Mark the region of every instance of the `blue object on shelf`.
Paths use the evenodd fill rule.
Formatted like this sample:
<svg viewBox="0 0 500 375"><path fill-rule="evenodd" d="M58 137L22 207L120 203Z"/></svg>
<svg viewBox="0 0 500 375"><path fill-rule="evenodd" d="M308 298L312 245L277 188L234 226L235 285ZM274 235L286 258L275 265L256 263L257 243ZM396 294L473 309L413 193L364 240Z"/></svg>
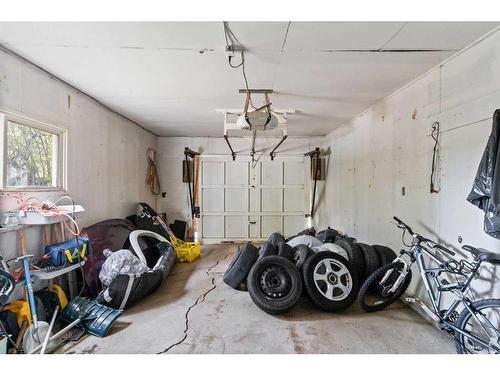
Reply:
<svg viewBox="0 0 500 375"><path fill-rule="evenodd" d="M50 264L54 266L64 266L68 263L76 263L80 260L78 260L85 243L86 253L84 256L85 258L89 251L89 240L85 238L81 237L77 237L74 239L70 240L59 243L45 246L44 254ZM72 255L77 255L71 258L74 260L70 262L66 254L67 250Z"/></svg>

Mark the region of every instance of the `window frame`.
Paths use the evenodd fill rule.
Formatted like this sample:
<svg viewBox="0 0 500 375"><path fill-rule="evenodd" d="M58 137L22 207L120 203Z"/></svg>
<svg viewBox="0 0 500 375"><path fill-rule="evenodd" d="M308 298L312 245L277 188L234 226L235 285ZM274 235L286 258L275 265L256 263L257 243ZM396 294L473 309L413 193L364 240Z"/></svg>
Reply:
<svg viewBox="0 0 500 375"><path fill-rule="evenodd" d="M2 146L2 151L0 154L0 164L1 168L0 175L0 191L10 192L19 192L26 191L30 192L67 191L67 130L48 123L32 119L25 116L1 110L0 113L0 143ZM19 187L11 186L7 186L7 129L9 121L14 123L50 133L58 137L57 152L57 169L55 186L46 187L42 186L25 186Z"/></svg>

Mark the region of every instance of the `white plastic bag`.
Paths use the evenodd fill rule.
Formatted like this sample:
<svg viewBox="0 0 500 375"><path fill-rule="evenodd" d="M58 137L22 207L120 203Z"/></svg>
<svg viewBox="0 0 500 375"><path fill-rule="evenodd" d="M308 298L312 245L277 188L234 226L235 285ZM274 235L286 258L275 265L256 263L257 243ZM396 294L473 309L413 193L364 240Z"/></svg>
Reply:
<svg viewBox="0 0 500 375"><path fill-rule="evenodd" d="M294 247L300 244L302 244L312 248L319 246L323 244L320 240L313 236L307 235L301 235L291 239L291 240L287 242L291 247Z"/></svg>
<svg viewBox="0 0 500 375"><path fill-rule="evenodd" d="M349 261L348 255L345 249L344 249L340 246L336 244L330 243L325 243L320 246L315 247L312 249L316 252L321 251L329 251L334 252L340 255L344 258Z"/></svg>
<svg viewBox="0 0 500 375"><path fill-rule="evenodd" d="M102 267L99 274L99 278L103 286L108 286L118 274L141 274L150 270L146 265L141 262L138 257L134 255L131 251L124 249L113 252L107 248L103 253L107 258Z"/></svg>

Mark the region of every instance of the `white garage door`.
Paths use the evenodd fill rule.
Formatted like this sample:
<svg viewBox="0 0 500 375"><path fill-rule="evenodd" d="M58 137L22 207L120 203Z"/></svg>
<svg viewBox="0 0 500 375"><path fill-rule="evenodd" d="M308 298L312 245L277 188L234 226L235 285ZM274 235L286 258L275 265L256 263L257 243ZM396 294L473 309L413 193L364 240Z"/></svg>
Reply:
<svg viewBox="0 0 500 375"><path fill-rule="evenodd" d="M250 158L239 156L235 162L228 158L201 157L201 179L200 191L201 223L202 239L207 240L239 240L266 239L272 232L279 232L285 235L294 234L305 228L306 222L304 215L307 209L308 196L306 192L309 187L306 175L306 165L304 157L295 157L291 156L284 159L271 161L269 157L256 162L253 167Z"/></svg>

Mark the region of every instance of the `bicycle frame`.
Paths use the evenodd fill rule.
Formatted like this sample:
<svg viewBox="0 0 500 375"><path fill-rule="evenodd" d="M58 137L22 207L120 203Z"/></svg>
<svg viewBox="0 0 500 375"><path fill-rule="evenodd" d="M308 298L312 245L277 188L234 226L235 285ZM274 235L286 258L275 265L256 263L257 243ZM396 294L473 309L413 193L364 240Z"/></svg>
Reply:
<svg viewBox="0 0 500 375"><path fill-rule="evenodd" d="M472 281L476 278L478 270L482 262L478 261L470 264L470 267L467 273L452 270L446 267L447 262L421 245L418 239L414 238L411 246L410 251L402 251L402 255L407 255L411 258L409 262L404 261L401 256L395 259L394 262L402 262L404 265L400 276L391 288L390 292L394 292L404 280L408 271L413 263L417 264L423 283L432 304L432 310L426 308L426 312L434 314L433 319L442 325L441 327L449 331L458 332L468 338L488 349L499 350L496 346L492 346L491 344L476 336L455 326L450 319L461 303L468 310L484 330L484 325L480 322L472 308L472 302L464 294L469 288ZM442 295L446 292L452 292L457 297L447 310L441 310L442 300ZM454 283L444 283L440 277L441 273L458 275L464 278L462 281L458 281ZM425 262L424 255L428 256L432 260L438 264L434 267L428 267ZM381 279L381 285L390 275L390 271ZM435 288L431 285L431 281L434 281Z"/></svg>

